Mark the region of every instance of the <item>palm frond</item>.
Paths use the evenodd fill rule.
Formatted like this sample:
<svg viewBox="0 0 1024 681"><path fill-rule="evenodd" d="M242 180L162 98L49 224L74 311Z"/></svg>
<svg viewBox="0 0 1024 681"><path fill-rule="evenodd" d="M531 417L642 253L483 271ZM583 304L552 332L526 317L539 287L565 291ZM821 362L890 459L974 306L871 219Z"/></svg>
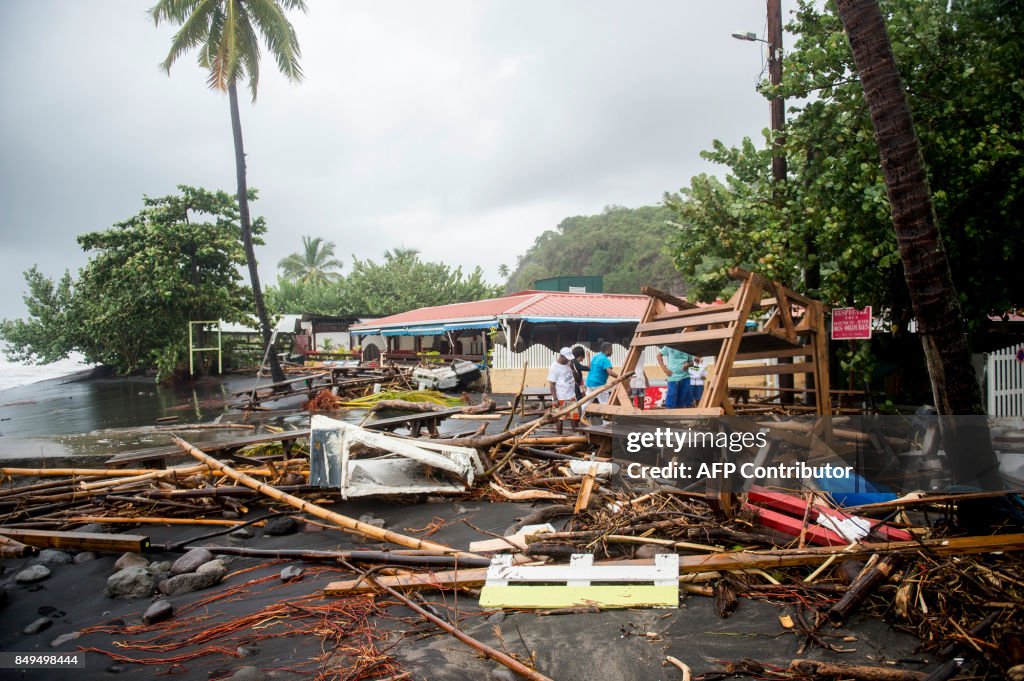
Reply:
<svg viewBox="0 0 1024 681"><path fill-rule="evenodd" d="M169 74L172 66L182 54L204 43L209 41L211 18L220 0L190 0L179 4L187 4L193 7L192 11L187 16L181 26L172 39L171 47L165 60L160 64L161 68ZM153 9L154 13L160 6L159 5ZM157 22L155 13L153 21Z"/></svg>
<svg viewBox="0 0 1024 681"><path fill-rule="evenodd" d="M250 0L248 4L252 18L262 34L268 50L275 59L282 74L294 82L301 82L303 75L299 60L301 53L295 29L288 20L279 0Z"/></svg>

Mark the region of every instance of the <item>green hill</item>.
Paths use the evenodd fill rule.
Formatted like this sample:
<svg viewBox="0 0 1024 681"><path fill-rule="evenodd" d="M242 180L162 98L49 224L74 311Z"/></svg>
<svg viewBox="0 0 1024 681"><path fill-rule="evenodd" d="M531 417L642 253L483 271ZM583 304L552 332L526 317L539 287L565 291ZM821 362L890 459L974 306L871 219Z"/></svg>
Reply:
<svg viewBox="0 0 1024 681"><path fill-rule="evenodd" d="M535 280L557 276L603 275L604 291L612 293L639 293L640 287L645 284L676 293L683 293L686 286L665 251L669 235L676 229L667 223L674 215L663 206L648 206L637 208L609 206L599 215L570 217L563 220L555 230L544 231L525 254L519 257L516 268L509 277L507 289L511 292L530 288Z"/></svg>

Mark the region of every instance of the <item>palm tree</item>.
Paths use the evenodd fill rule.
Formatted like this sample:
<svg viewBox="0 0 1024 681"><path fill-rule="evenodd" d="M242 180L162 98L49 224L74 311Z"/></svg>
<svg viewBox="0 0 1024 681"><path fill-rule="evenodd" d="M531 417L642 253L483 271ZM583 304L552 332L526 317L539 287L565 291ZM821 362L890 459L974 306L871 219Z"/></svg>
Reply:
<svg viewBox="0 0 1024 681"><path fill-rule="evenodd" d="M340 274L331 270L339 269L344 265L334 257L335 243L328 241L323 241L320 237L312 238L308 236L302 236L303 250L292 254L281 260L278 265L286 277L309 284L321 284L336 281L340 278Z"/></svg>
<svg viewBox="0 0 1024 681"><path fill-rule="evenodd" d="M506 264L500 264L498 267L498 273L500 277L504 278L508 278L510 274L510 267Z"/></svg>
<svg viewBox="0 0 1024 681"><path fill-rule="evenodd" d="M995 473L998 466L984 417L961 418L966 415L985 415L980 387L972 367L964 320L937 224L927 174L911 114L878 0L838 0L836 8L846 30L873 124L905 278L926 357L936 410L942 415L962 417L941 419L945 447L955 481L993 487L1000 485Z"/></svg>
<svg viewBox="0 0 1024 681"><path fill-rule="evenodd" d="M170 50L161 66L169 75L171 67L180 56L196 47L199 51L199 64L210 72L208 83L211 89L228 92L234 145L240 224L255 304L265 347L269 347L272 337L269 319L263 297L252 239L246 176L246 168L236 84L240 80L247 80L252 99L256 99L259 77L260 39L274 58L281 73L292 82L299 82L303 76L299 63L300 51L295 31L285 15L286 10L306 11L304 0L160 0L149 12L156 25L165 20L181 26L173 38ZM273 381L278 382L286 380L275 352L268 352Z"/></svg>
<svg viewBox="0 0 1024 681"><path fill-rule="evenodd" d="M389 262L403 260L409 260L417 258L420 252L418 249L409 247L403 245L392 249L386 250L384 254L385 260Z"/></svg>

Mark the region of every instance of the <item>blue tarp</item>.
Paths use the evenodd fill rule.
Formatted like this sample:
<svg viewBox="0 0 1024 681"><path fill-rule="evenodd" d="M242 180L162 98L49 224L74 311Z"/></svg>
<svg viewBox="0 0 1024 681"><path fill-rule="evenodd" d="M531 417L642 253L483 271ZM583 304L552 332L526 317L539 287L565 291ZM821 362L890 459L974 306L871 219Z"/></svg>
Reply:
<svg viewBox="0 0 1024 681"><path fill-rule="evenodd" d="M444 333L444 327L440 326L432 326L430 327L394 328L384 329L380 331L381 335L386 336L418 336L439 335Z"/></svg>
<svg viewBox="0 0 1024 681"><path fill-rule="evenodd" d="M497 328L499 323L495 320L487 320L485 321L469 322L446 324L443 326L444 331L451 331L473 329L484 329Z"/></svg>

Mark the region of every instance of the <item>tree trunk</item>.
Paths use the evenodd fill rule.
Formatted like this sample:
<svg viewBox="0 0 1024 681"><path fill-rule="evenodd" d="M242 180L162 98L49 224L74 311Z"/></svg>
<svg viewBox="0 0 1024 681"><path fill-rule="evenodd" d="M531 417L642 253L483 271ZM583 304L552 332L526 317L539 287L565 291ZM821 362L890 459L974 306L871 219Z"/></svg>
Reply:
<svg viewBox="0 0 1024 681"><path fill-rule="evenodd" d="M847 33L873 125L903 268L928 367L936 409L946 418L941 419L945 448L955 483L998 488L997 463L988 432L981 392L972 364L960 305L938 229L922 154L878 0L837 0L837 10Z"/></svg>
<svg viewBox="0 0 1024 681"><path fill-rule="evenodd" d="M256 311L265 350L270 345L273 336L262 292L252 238L247 191L246 166L236 85L232 81L228 88L235 156L237 183L237 194L242 238L248 267ZM272 348L268 356L273 383L281 382L287 379Z"/></svg>

